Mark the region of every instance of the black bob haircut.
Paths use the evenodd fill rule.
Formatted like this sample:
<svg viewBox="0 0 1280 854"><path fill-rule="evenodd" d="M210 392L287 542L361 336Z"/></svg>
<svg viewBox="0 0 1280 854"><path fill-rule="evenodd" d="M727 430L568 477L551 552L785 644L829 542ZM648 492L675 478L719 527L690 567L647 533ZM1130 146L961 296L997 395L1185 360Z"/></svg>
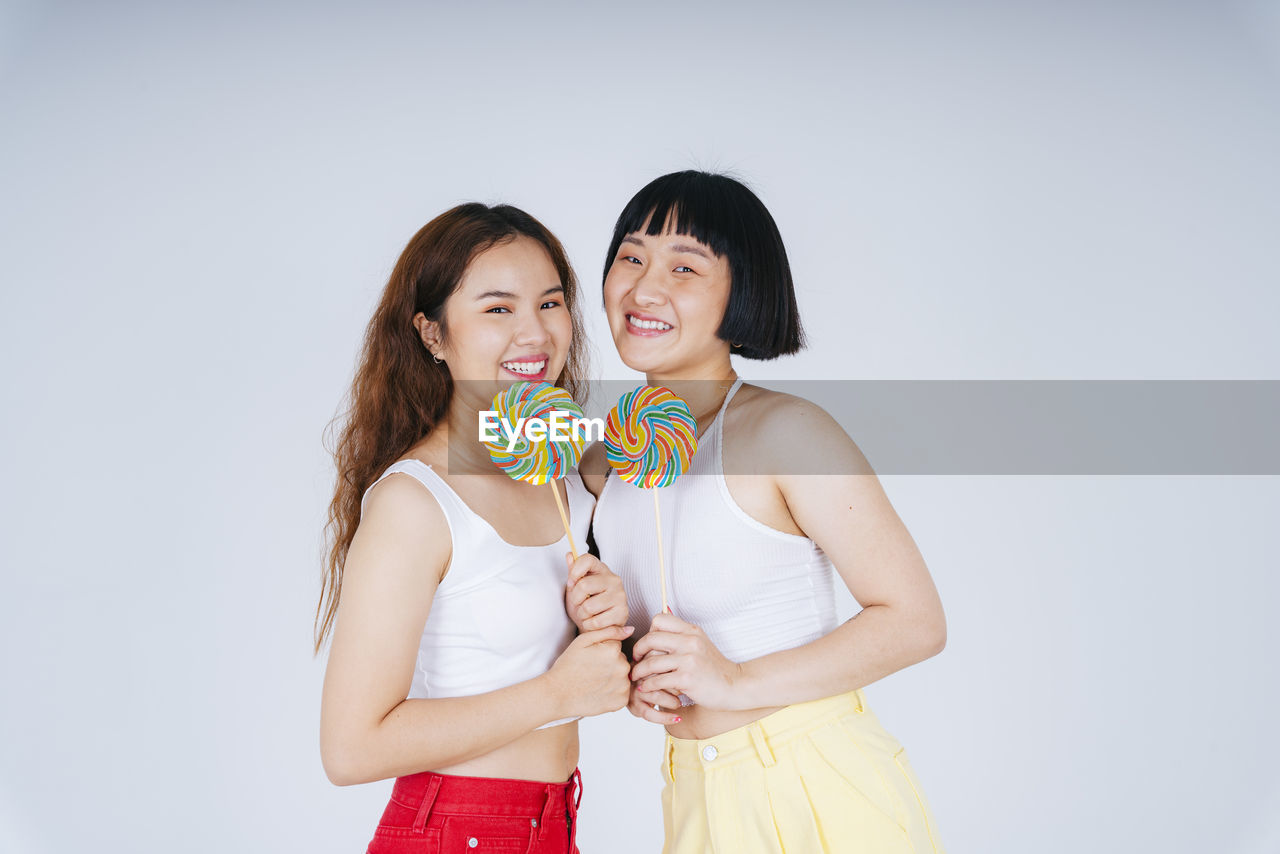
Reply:
<svg viewBox="0 0 1280 854"><path fill-rule="evenodd" d="M742 183L727 176L692 170L663 175L642 188L628 203L617 220L605 264L606 278L624 236L642 231L651 237L663 233L669 224L674 232L692 237L729 261L731 285L725 313L716 335L733 345L731 352L751 359L768 360L799 351L804 345L793 281L783 241L773 218L758 197Z"/></svg>

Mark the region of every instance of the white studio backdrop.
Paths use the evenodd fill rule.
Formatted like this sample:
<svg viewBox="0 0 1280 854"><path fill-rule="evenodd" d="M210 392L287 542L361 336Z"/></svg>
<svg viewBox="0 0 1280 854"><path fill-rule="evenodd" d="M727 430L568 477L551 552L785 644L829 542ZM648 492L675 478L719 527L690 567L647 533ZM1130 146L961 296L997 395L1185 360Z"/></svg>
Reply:
<svg viewBox="0 0 1280 854"><path fill-rule="evenodd" d="M1274 2L1070 3L536 4L0 3L0 348L4 410L0 508L0 852L354 852L369 840L390 783L338 789L325 780L316 747L323 661L309 651L331 470L319 438L348 385L365 321L400 249L422 223L463 199L522 205L563 238L582 281L596 377L631 377L613 353L597 295L610 225L631 193L658 174L689 167L735 170L770 206L788 243L811 347L795 359L737 367L757 379L1280 379L1276 234L1280 232L1280 12ZM868 688L880 718L908 746L950 853L1280 851L1280 740L1274 726L1279 483L1276 477L884 477L886 489L926 555L949 612L949 646L941 656ZM582 724L585 798L579 839L586 854L658 851L658 731L622 712Z"/></svg>

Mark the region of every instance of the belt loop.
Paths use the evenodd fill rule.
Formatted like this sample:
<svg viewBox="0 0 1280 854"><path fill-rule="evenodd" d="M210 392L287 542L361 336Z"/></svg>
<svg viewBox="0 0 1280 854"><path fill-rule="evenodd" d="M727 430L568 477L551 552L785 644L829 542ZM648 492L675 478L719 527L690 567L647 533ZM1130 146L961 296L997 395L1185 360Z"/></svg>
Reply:
<svg viewBox="0 0 1280 854"><path fill-rule="evenodd" d="M665 736L665 760L667 764L668 776L670 780L674 783L675 776L674 771L674 743L671 735Z"/></svg>
<svg viewBox="0 0 1280 854"><path fill-rule="evenodd" d="M855 706L855 711L858 713L864 713L864 699L861 689L855 689L852 693Z"/></svg>
<svg viewBox="0 0 1280 854"><path fill-rule="evenodd" d="M577 822L576 818L582 794L582 774L576 767L570 779L570 788L566 792L566 806L568 814L569 834L569 851L573 854L579 854L576 845L576 836Z"/></svg>
<svg viewBox="0 0 1280 854"><path fill-rule="evenodd" d="M748 725L748 731L762 764L766 767L771 767L776 764L776 760L772 751L768 743L762 726L758 722L754 722Z"/></svg>
<svg viewBox="0 0 1280 854"><path fill-rule="evenodd" d="M431 774L413 825L413 831L418 834L423 834L430 814L443 780L442 776L437 774Z"/></svg>
<svg viewBox="0 0 1280 854"><path fill-rule="evenodd" d="M547 826L551 821L551 804L555 802L555 790L561 788L554 783L548 783L543 791L544 799L542 803L542 815L538 816L538 831L535 835L538 837L538 841L542 842L542 834L547 833Z"/></svg>

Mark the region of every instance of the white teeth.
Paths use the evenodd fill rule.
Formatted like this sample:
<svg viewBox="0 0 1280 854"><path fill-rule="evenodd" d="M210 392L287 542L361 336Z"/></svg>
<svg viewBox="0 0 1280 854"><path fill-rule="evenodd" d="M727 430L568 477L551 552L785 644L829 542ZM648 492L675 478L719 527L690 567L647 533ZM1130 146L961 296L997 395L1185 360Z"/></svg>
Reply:
<svg viewBox="0 0 1280 854"><path fill-rule="evenodd" d="M535 375L541 372L545 368L547 361L543 360L539 362L512 362L502 363L504 368L516 373L530 375Z"/></svg>
<svg viewBox="0 0 1280 854"><path fill-rule="evenodd" d="M673 328L671 325L660 321L651 321L638 319L633 316L628 315L627 319L630 324L638 328L658 330L667 330Z"/></svg>

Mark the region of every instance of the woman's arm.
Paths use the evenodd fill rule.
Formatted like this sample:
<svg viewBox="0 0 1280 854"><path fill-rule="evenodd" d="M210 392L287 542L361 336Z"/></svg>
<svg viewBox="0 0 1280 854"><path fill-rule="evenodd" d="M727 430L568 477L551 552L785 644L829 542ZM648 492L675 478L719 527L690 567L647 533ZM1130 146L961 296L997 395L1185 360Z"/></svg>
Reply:
<svg viewBox="0 0 1280 854"><path fill-rule="evenodd" d="M771 406L750 438L756 453L768 454L783 446L791 449L781 471L762 476L774 478L794 523L826 552L863 611L825 636L806 645L742 663L728 662L698 628L667 614L654 618L652 631L636 643L633 657L640 660L651 649L662 649L672 654L647 658L634 666L632 677L643 691L684 692L700 704L715 709L751 709L803 702L859 688L940 652L945 644L945 618L937 591L915 543L892 507L869 464L841 427L816 405L789 397L784 404Z"/></svg>
<svg viewBox="0 0 1280 854"><path fill-rule="evenodd" d="M546 674L506 688L474 696L436 699L407 699L421 634L437 587L450 558L449 530L441 508L430 493L407 477L390 477L372 490L345 564L339 607L324 684L321 715L321 756L329 780L343 786L449 766L490 752L555 719L618 709L626 702L626 665L616 644L627 634L617 626L578 636Z"/></svg>

